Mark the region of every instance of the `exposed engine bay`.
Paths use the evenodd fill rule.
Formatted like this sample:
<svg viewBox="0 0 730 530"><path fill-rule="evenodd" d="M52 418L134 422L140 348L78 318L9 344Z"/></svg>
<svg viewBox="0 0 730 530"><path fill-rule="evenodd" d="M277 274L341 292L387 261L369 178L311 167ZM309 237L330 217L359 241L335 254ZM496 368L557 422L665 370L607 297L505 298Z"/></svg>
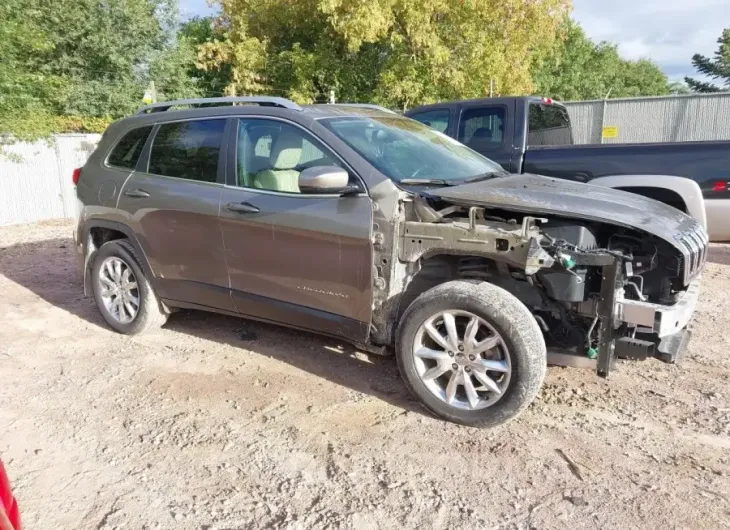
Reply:
<svg viewBox="0 0 730 530"><path fill-rule="evenodd" d="M637 324L638 318L622 318L621 309L627 301L634 301L641 308L653 305L670 306L677 303L701 268L702 256L698 257L693 274L687 274L687 260L675 246L653 235L605 223L558 217L536 217L493 208L451 204L447 201L414 195L413 200L404 202L399 233L398 262L406 266L400 275L404 289L399 305L402 311L419 292L450 279L470 279L492 283L509 291L530 309L542 329L548 347L565 354L596 359L599 374L607 375L614 357L644 359L651 356L660 357L661 338L649 327L653 322ZM376 262L376 287L378 278L388 276ZM375 307L384 302L375 299Z"/></svg>

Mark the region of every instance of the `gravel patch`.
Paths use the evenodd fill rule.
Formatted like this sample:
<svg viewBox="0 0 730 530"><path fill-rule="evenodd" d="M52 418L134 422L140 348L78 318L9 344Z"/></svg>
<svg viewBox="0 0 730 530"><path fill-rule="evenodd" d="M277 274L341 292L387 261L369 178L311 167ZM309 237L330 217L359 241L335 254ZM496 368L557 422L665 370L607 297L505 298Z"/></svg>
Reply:
<svg viewBox="0 0 730 530"><path fill-rule="evenodd" d="M84 298L68 221L0 227L0 449L28 529L348 529L432 528L436 529L671 528L713 529L730 527L730 245L713 245L689 351L682 365L672 366L653 361L620 364L608 382L587 370L550 368L538 399L519 419L504 427L484 431L434 420L413 401L398 376L395 360L368 355L330 339L229 317L190 311L174 314L162 329L134 339L114 333L104 323L91 298Z"/></svg>

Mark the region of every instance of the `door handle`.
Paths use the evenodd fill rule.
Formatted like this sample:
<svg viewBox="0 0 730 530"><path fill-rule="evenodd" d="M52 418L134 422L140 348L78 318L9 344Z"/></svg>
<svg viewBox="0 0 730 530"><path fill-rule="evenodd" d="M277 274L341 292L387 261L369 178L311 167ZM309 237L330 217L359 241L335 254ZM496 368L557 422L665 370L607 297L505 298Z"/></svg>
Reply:
<svg viewBox="0 0 730 530"><path fill-rule="evenodd" d="M146 198L150 196L151 195L147 192L143 190L139 189L134 189L130 190L124 192L125 196L133 198Z"/></svg>
<svg viewBox="0 0 730 530"><path fill-rule="evenodd" d="M232 203L227 204L226 208L230 211L237 213L257 213L261 210L257 207L245 202L239 203Z"/></svg>

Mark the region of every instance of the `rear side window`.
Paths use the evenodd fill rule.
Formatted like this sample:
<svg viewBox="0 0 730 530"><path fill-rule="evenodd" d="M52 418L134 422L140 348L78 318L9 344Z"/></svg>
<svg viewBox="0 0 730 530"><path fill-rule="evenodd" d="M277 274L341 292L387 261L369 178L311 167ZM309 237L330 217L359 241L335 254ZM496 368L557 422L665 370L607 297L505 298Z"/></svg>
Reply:
<svg viewBox="0 0 730 530"><path fill-rule="evenodd" d="M439 109L410 115L407 117L418 121L442 133L446 133L449 123L450 110L446 109Z"/></svg>
<svg viewBox="0 0 730 530"><path fill-rule="evenodd" d="M490 149L501 147L504 140L504 136L506 109L501 106L497 107L487 107L470 109L463 112L458 134L458 141L479 152Z"/></svg>
<svg viewBox="0 0 730 530"><path fill-rule="evenodd" d="M108 165L132 170L136 167L137 161L143 149L152 127L148 126L134 129L128 132L116 145L110 154L107 160Z"/></svg>
<svg viewBox="0 0 730 530"><path fill-rule="evenodd" d="M572 145L573 142L569 116L567 111L563 106L544 104L533 104L529 104L528 146L541 146Z"/></svg>
<svg viewBox="0 0 730 530"><path fill-rule="evenodd" d="M149 173L203 182L216 182L218 162L225 124L225 119L216 119L212 120L201 120L171 123L161 125L154 139L150 156Z"/></svg>

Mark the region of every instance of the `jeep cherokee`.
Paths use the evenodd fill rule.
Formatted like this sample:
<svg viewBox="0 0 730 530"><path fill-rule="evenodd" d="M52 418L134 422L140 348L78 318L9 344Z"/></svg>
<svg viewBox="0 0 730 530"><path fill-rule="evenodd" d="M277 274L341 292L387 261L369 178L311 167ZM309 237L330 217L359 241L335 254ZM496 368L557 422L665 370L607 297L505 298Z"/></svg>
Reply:
<svg viewBox="0 0 730 530"><path fill-rule="evenodd" d="M83 267L85 292L91 291L106 322L120 333L137 334L161 325L175 308L199 309L266 321L337 337L374 353L388 353L393 346L403 380L423 405L442 418L469 425L493 426L517 416L538 394L548 363L592 367L607 377L616 358L678 360L690 336L686 328L696 302L709 241L703 228L688 215L651 199L612 189L528 174L510 175L494 162L421 123L371 105L298 105L282 98L248 97L173 101L143 107L138 114L111 124L86 164L74 173L81 210L75 236Z"/></svg>

